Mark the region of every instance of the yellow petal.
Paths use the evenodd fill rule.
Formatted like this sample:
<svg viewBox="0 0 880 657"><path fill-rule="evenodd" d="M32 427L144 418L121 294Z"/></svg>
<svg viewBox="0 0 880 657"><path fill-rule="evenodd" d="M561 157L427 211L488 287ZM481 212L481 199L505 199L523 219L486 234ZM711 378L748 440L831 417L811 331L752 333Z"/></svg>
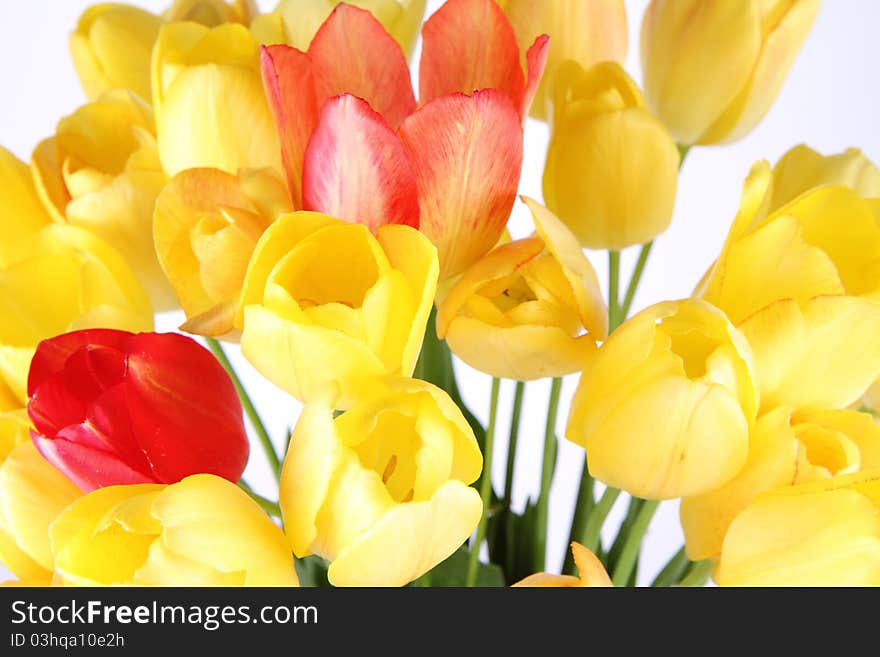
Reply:
<svg viewBox="0 0 880 657"><path fill-rule="evenodd" d="M478 523L482 510L482 503L476 491L457 481L449 481L439 488L429 501L398 505L392 508L358 541L343 551L331 564L327 575L335 586L401 586L417 578L448 557L465 541Z"/></svg>
<svg viewBox="0 0 880 657"><path fill-rule="evenodd" d="M165 488L152 502L152 513L162 526L162 543L173 552L208 566L221 574L244 573L244 586L296 586L298 582L288 547L281 531L266 514L242 489L222 478L212 475L193 475Z"/></svg>
<svg viewBox="0 0 880 657"><path fill-rule="evenodd" d="M25 253L28 240L44 226L49 223L49 217L42 205L35 189L28 167L7 150L0 146L0 215L7 218L14 217L15 221L5 220L0 231L0 268L6 267L21 257Z"/></svg>
<svg viewBox="0 0 880 657"><path fill-rule="evenodd" d="M150 97L150 54L161 23L157 16L135 7L121 4L100 4L89 8L81 16L75 32L70 35L70 47L74 66L87 96L93 100L109 89L120 88L130 89L147 101Z"/></svg>
<svg viewBox="0 0 880 657"><path fill-rule="evenodd" d="M763 410L778 406L829 408L845 408L858 399L880 373L880 346L874 338L880 330L880 305L873 301L853 297L831 296L812 299L801 308L792 300L777 301L739 326L752 348Z"/></svg>
<svg viewBox="0 0 880 657"><path fill-rule="evenodd" d="M875 505L865 496L853 490L840 489L831 491L777 496L772 494L758 500L734 520L725 539L716 581L724 586L839 586L880 585L880 516Z"/></svg>
<svg viewBox="0 0 880 657"><path fill-rule="evenodd" d="M780 208L810 189L824 185L836 185L848 187L861 196L867 198L880 196L880 172L859 148L850 148L838 154L823 156L811 148L802 144L791 149L782 156L773 169L773 192L772 209Z"/></svg>
<svg viewBox="0 0 880 657"><path fill-rule="evenodd" d="M696 143L737 96L749 80L757 64L761 49L761 34L757 3L726 0L652 0L643 19L641 35L641 58L645 84L645 94L649 104L660 119L670 128L677 143L688 144Z"/></svg>

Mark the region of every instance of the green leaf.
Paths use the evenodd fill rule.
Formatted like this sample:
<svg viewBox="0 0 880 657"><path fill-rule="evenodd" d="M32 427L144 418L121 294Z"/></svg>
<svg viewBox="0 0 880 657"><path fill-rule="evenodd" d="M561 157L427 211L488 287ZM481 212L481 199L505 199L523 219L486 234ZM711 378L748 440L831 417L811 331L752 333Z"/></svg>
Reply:
<svg viewBox="0 0 880 657"><path fill-rule="evenodd" d="M312 555L301 559L296 557L294 561L296 570L300 582L300 586L305 587L330 587L331 585L327 577L327 573L329 565L327 561L322 558L315 555Z"/></svg>
<svg viewBox="0 0 880 657"><path fill-rule="evenodd" d="M411 586L454 587L464 587L469 563L470 551L463 545L449 557L423 576L411 584ZM503 587L505 583L503 573L500 567L495 564L480 563L478 569L476 587Z"/></svg>

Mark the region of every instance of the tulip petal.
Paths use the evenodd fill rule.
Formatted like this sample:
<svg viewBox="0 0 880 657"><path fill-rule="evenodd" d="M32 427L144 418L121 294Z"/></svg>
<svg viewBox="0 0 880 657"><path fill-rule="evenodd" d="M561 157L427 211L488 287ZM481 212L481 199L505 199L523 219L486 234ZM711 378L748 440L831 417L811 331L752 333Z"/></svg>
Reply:
<svg viewBox="0 0 880 657"><path fill-rule="evenodd" d="M724 586L841 586L880 585L880 517L874 504L865 496L853 490L841 489L822 492L807 492L778 496L771 494L759 499L734 520L726 536L715 581Z"/></svg>
<svg viewBox="0 0 880 657"><path fill-rule="evenodd" d="M250 497L236 485L220 478L206 474L198 474L186 478L176 485L166 487L155 499L152 506L153 515L162 525L162 541L169 550L206 565L222 573L245 573L243 584L247 586L297 586L298 582L288 547L281 531Z"/></svg>
<svg viewBox="0 0 880 657"><path fill-rule="evenodd" d="M41 456L29 440L18 445L0 467L0 533L4 528L20 549L44 569L51 572L53 568L53 560L49 540L49 525L64 508L82 495L81 491Z"/></svg>
<svg viewBox="0 0 880 657"><path fill-rule="evenodd" d="M538 37L526 52L526 66L527 74L519 108L523 123L525 123L546 67L549 53L550 39L546 34Z"/></svg>
<svg viewBox="0 0 880 657"><path fill-rule="evenodd" d="M4 220L0 235L0 267L5 267L21 257L23 247L27 244L27 240L49 222L49 217L38 196L28 167L5 148L0 147L0 206L0 216L13 219Z"/></svg>
<svg viewBox="0 0 880 657"><path fill-rule="evenodd" d="M264 88L279 133L283 164L286 172L289 192L295 209L302 209L302 187L303 161L309 139L318 121L320 107L326 97L318 92L316 78L318 73L310 57L304 53L283 44L261 48L261 65Z"/></svg>
<svg viewBox="0 0 880 657"><path fill-rule="evenodd" d="M415 110L416 104L411 85L408 64L401 48L370 12L341 2L314 36L307 53L321 72L319 83L319 97L326 98L348 93L363 99L395 129Z"/></svg>
<svg viewBox="0 0 880 657"><path fill-rule="evenodd" d="M328 577L334 586L401 586L417 578L448 557L465 541L479 521L482 505L478 492L457 481L448 481L439 488L430 500L397 505L392 508L359 540L342 551L329 566Z"/></svg>
<svg viewBox="0 0 880 657"><path fill-rule="evenodd" d="M401 371L405 376L409 376L416 364L424 336L423 327L427 324L435 295L439 269L439 262L436 248L422 233L406 228L388 226L379 228L376 232L376 238L386 255L392 268L401 272L413 287L413 298L419 301L410 321L409 334L404 347L401 362Z"/></svg>
<svg viewBox="0 0 880 657"><path fill-rule="evenodd" d="M419 201L415 175L402 145L383 118L364 101L348 94L332 98L323 106L318 124L309 141L304 158L302 179L303 207L366 225L373 230L384 224L405 224L419 228Z"/></svg>
<svg viewBox="0 0 880 657"><path fill-rule="evenodd" d="M519 111L523 105L524 74L520 64L520 54L514 31L500 7L493 0L449 0L425 22L422 30L423 44L419 73L420 87L420 103L424 105L437 98L458 92L469 94L478 89L494 88L506 94Z"/></svg>
<svg viewBox="0 0 880 657"><path fill-rule="evenodd" d="M156 479L135 469L116 455L109 451L92 447L81 441L74 442L60 437L50 438L40 435L34 435L34 443L42 456L82 491L89 492L108 486L152 483Z"/></svg>
<svg viewBox="0 0 880 657"><path fill-rule="evenodd" d="M231 381L223 368L209 352L189 338L178 334L139 334L132 337L129 349L128 374L125 380L127 402L133 429L145 452L150 455L154 473L159 481L171 483L193 473L193 465L206 472L234 481L238 480L247 462L248 444L238 397Z"/></svg>
<svg viewBox="0 0 880 657"><path fill-rule="evenodd" d="M873 301L854 297L830 296L813 298L801 307L792 300L780 300L752 316L739 327L753 350L756 376L760 391L762 409L771 409L777 406L807 407L833 409L846 407L856 401L880 374L880 343L875 339L880 330L880 305Z"/></svg>
<svg viewBox="0 0 880 657"><path fill-rule="evenodd" d="M502 234L514 203L522 162L522 128L516 109L500 91L489 89L476 92L471 96L459 94L441 97L422 107L404 122L399 133L416 174L420 201L420 228L439 249L441 281L458 274L494 246Z"/></svg>

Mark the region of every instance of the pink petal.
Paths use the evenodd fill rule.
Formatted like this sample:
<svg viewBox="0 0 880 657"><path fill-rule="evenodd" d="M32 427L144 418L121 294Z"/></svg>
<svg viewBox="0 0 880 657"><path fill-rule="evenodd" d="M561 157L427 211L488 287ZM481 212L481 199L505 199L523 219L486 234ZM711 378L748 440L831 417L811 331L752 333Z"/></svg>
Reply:
<svg viewBox="0 0 880 657"><path fill-rule="evenodd" d="M363 100L347 94L330 100L323 107L318 126L310 141L306 152L303 174L303 201L305 210L314 210L354 222L365 224L373 230L387 223L406 224L419 228L419 203L415 175L400 141L381 116Z"/></svg>
<svg viewBox="0 0 880 657"><path fill-rule="evenodd" d="M486 88L471 95L455 94L438 98L421 108L404 122L398 133L416 173L420 204L420 228L439 249L442 280L460 273L494 246L503 232L515 200L523 156L523 132L519 114L508 97L501 91Z"/></svg>
<svg viewBox="0 0 880 657"><path fill-rule="evenodd" d="M395 129L416 107L407 60L399 44L387 33L381 23L367 11L344 3L337 6L315 35L308 49L309 56L320 71L319 96L327 98L349 93L365 100Z"/></svg>
<svg viewBox="0 0 880 657"><path fill-rule="evenodd" d="M523 91L520 106L520 113L524 124L528 116L529 111L545 69L549 52L550 38L546 35L540 35L526 52L527 78Z"/></svg>

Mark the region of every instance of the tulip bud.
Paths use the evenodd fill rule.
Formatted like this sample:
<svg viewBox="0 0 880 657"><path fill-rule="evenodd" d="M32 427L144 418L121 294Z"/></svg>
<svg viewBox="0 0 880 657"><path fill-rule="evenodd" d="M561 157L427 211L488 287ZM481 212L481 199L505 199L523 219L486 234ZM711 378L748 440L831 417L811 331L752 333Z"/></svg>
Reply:
<svg viewBox="0 0 880 657"><path fill-rule="evenodd" d="M9 440L12 432L18 433L17 444L0 464L0 561L19 578L43 585L49 584L53 570L53 560L48 529L58 515L71 503L82 496L82 492L40 455L27 435L29 425L26 416L13 418L0 415L0 440Z"/></svg>
<svg viewBox="0 0 880 657"><path fill-rule="evenodd" d="M880 469L848 475L794 487L781 488L761 496L733 521L725 539L715 580L723 586L880 586Z"/></svg>
<svg viewBox="0 0 880 657"><path fill-rule="evenodd" d="M336 586L400 586L419 577L453 553L473 531L481 517L482 505L478 492L467 485L478 479L483 461L472 431L455 403L442 390L417 379L396 378L375 381L355 406L334 419L333 408L320 401L306 406L294 430L282 474L280 501L286 533L295 554L301 558L313 552L331 560L327 577Z"/></svg>
<svg viewBox="0 0 880 657"><path fill-rule="evenodd" d="M794 410L781 406L761 416L756 422L750 443L748 460L742 470L724 486L699 496L683 499L681 505L681 521L686 539L688 556L693 560L716 559L720 556L723 541L731 522L762 493L774 489L880 467L880 427L870 415L849 410Z"/></svg>
<svg viewBox="0 0 880 657"><path fill-rule="evenodd" d="M769 110L813 24L820 5L819 0L652 0L643 19L641 38L641 53L648 104L669 128L678 143L685 145L718 143L735 141L750 132Z"/></svg>
<svg viewBox="0 0 880 657"><path fill-rule="evenodd" d="M95 329L64 334L40 343L32 360L28 380L29 401L28 411L36 430L33 439L41 454L84 491L112 485L153 482L171 483L195 473L212 473L236 482L245 468L249 447L238 396L227 374L210 353L193 340L179 334L133 333L114 330Z"/></svg>
<svg viewBox="0 0 880 657"><path fill-rule="evenodd" d="M29 241L51 220L39 197L28 167L10 152L0 146L0 217L16 219L0 221L0 268L6 267L21 256L22 251L26 251Z"/></svg>
<svg viewBox="0 0 880 657"><path fill-rule="evenodd" d="M773 187L771 211L782 207L813 188L827 185L847 187L863 198L880 198L880 170L858 149L852 147L839 154L824 156L805 145L799 145L786 152L773 168Z"/></svg>
<svg viewBox="0 0 880 657"><path fill-rule="evenodd" d="M722 486L738 472L746 461L750 427L756 416L758 402L748 343L719 310L698 299L656 304L630 318L608 338L584 372L574 396L566 434L568 439L588 449L590 474L606 484L624 489L635 496L652 499L666 499L694 495Z"/></svg>
<svg viewBox="0 0 880 657"><path fill-rule="evenodd" d="M571 542L571 548L575 564L579 573L577 577L566 575L557 575L544 572L531 575L512 585L514 587L609 587L613 586L610 578L602 563L593 552L576 542Z"/></svg>
<svg viewBox="0 0 880 657"><path fill-rule="evenodd" d="M321 26L341 0L280 0L273 12L257 16L250 27L260 42L267 45L284 44L305 51ZM408 59L412 54L426 8L426 0L346 0L345 4L369 11L400 46Z"/></svg>
<svg viewBox="0 0 880 657"><path fill-rule="evenodd" d="M70 48L74 66L88 98L93 101L110 89L129 89L147 102L150 97L150 55L161 24L160 18L144 10L124 4L106 3L90 7L81 16L76 29L70 36Z"/></svg>
<svg viewBox="0 0 880 657"><path fill-rule="evenodd" d="M116 90L102 95L97 101L84 105L58 123L55 136L40 143L33 153L33 172L39 191L56 220L85 228L111 245L125 258L158 310L174 308L174 297L158 265L151 234L153 208L156 196L167 181L157 157L153 116L149 106L128 91Z"/></svg>
<svg viewBox="0 0 880 657"><path fill-rule="evenodd" d="M69 506L51 526L51 538L56 573L62 585L85 586L297 586L298 582L289 549L281 531L249 496L236 485L214 475L198 474L171 485L144 484L106 487L88 494Z"/></svg>
<svg viewBox="0 0 880 657"><path fill-rule="evenodd" d="M258 42L246 28L237 24L226 24L212 28L193 23L170 23L161 28L153 51L152 68L152 97L156 120L158 150L163 167L170 177L186 169L203 167L216 168L234 175L242 168L271 167L281 172L279 141L261 83Z"/></svg>
<svg viewBox="0 0 880 657"><path fill-rule="evenodd" d="M471 366L493 376L523 380L560 376L584 369L598 342L607 338L607 312L595 272L574 237L552 213L531 199L524 198L532 213L538 235L501 245L466 270L451 289L440 306L437 318L437 337L447 340L453 352Z"/></svg>
<svg viewBox="0 0 880 657"><path fill-rule="evenodd" d="M544 120L550 120L552 102L550 87L560 65L568 59L587 69L602 61L613 61L623 64L627 52L628 34L625 6L623 0L507 0L503 7L514 29L521 50L525 52L537 34L548 34L550 39L546 69L537 90L531 110L531 117Z"/></svg>
<svg viewBox="0 0 880 657"><path fill-rule="evenodd" d="M31 359L38 342L64 332L97 326L133 330L151 330L153 323L152 309L144 292L119 254L93 235L80 228L52 223L28 240L27 248L18 249L16 261L0 271L0 389L8 389L14 396L18 407L25 405L28 398L26 380Z"/></svg>
<svg viewBox="0 0 880 657"><path fill-rule="evenodd" d="M839 186L825 186L812 189L772 212L773 178L768 162L760 162L754 165L744 185L741 205L719 257L695 292L724 311L736 325L777 300L792 299L801 304L820 295L842 295L880 297L880 226L877 219L880 208L851 189Z"/></svg>
<svg viewBox="0 0 880 657"><path fill-rule="evenodd" d="M240 171L236 177L216 169L190 169L175 176L157 197L153 221L153 233L158 259L187 317L187 322L181 327L188 332L211 336L223 336L231 331L248 263L257 241L267 226L282 213L292 210L284 183L268 169Z"/></svg>
<svg viewBox="0 0 880 657"><path fill-rule="evenodd" d="M547 206L567 224L585 247L617 250L650 241L666 230L671 221L676 192L680 157L674 142L663 124L646 109L639 88L617 63L600 63L586 72L573 62L566 62L557 69L550 143L543 176L543 188Z"/></svg>
<svg viewBox="0 0 880 657"><path fill-rule="evenodd" d="M372 378L386 374L409 376L415 366L436 289L438 265L436 248L420 233L407 225L380 226L374 236L364 225L352 224L318 213L298 212L279 217L265 232L257 244L246 273L237 324L243 331L241 341L243 354L263 375L301 401L307 402L332 396L337 408L347 408L370 386Z"/></svg>

